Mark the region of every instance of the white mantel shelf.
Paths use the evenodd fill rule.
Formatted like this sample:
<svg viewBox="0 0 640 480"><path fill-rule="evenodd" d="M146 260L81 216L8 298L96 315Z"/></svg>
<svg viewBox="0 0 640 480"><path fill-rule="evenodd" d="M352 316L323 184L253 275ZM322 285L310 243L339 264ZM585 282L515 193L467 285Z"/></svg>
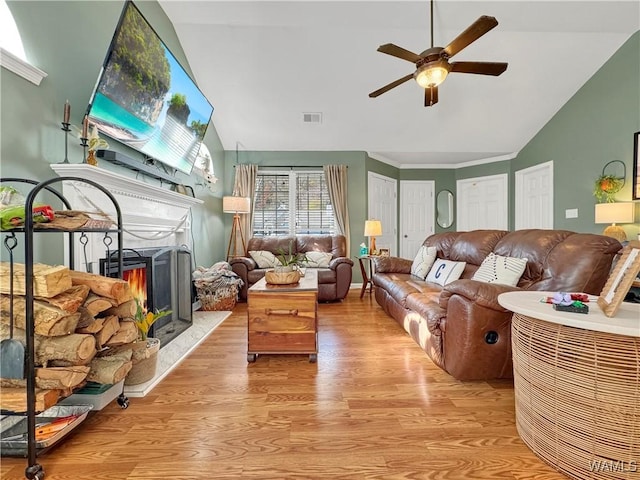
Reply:
<svg viewBox="0 0 640 480"><path fill-rule="evenodd" d="M100 184L112 193L116 193L137 199L144 199L176 206L182 206L186 208L204 203L202 200L152 185L130 177L95 166L88 164L67 164L60 163L56 164L51 164L51 168L61 177L66 177L68 176L91 180Z"/></svg>

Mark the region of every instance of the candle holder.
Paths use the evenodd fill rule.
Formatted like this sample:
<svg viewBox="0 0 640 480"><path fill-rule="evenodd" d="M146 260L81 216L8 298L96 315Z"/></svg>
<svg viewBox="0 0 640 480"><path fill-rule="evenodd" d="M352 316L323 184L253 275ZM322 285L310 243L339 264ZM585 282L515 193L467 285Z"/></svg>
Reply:
<svg viewBox="0 0 640 480"><path fill-rule="evenodd" d="M57 163L68 164L70 163L68 159L68 134L70 131L70 123L62 122L61 121L62 126L61 128L65 133L65 150L64 161L60 162Z"/></svg>
<svg viewBox="0 0 640 480"><path fill-rule="evenodd" d="M81 141L80 144L83 148L83 159L82 163L86 164L87 162L86 154L86 150L88 146L88 138L86 137L81 137L80 140Z"/></svg>

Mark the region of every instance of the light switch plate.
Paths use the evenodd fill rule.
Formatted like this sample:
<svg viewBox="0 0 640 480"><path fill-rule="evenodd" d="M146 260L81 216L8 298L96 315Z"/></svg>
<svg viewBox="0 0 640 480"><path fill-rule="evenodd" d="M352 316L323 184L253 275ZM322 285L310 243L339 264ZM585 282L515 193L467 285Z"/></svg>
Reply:
<svg viewBox="0 0 640 480"><path fill-rule="evenodd" d="M578 209L576 208L574 209L566 209L565 212L565 218L569 219L570 218L578 218Z"/></svg>

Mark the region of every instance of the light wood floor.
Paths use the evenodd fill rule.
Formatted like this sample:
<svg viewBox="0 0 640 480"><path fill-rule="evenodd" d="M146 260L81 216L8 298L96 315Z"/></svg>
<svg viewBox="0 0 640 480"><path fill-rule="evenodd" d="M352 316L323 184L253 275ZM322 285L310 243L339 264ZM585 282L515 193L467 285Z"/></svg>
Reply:
<svg viewBox="0 0 640 480"><path fill-rule="evenodd" d="M122 411L115 402L91 416L62 444L39 458L48 480L119 479L479 479L555 480L566 479L539 460L519 439L514 423L514 395L511 381L459 382L440 370L367 293L362 301L355 289L342 304L319 304L319 352L317 364L309 364L307 356L260 356L255 364L246 363L246 304L239 304L232 315L188 358L145 398L132 398L129 408ZM2 458L1 479L23 479L26 459Z"/></svg>

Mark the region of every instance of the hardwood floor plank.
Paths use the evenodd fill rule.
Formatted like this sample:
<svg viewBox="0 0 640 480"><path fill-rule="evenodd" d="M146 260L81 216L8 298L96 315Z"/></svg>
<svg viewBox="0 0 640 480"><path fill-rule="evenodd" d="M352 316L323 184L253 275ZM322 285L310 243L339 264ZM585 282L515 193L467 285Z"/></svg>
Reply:
<svg viewBox="0 0 640 480"><path fill-rule="evenodd" d="M515 425L513 385L511 381L459 382L435 366L395 321L386 315L368 295L359 300L359 291L351 292L343 303L318 305L319 349L317 364L309 363L307 355L260 355L255 363L247 363L246 304L238 304L231 316L145 398L131 398L129 409L123 410L114 402L89 417L67 440L38 459L46 470L46 480L248 479L252 480L375 479L449 480L456 479L558 480L566 478L538 459L519 438ZM26 459L3 458L0 473L3 480L23 478Z"/></svg>

